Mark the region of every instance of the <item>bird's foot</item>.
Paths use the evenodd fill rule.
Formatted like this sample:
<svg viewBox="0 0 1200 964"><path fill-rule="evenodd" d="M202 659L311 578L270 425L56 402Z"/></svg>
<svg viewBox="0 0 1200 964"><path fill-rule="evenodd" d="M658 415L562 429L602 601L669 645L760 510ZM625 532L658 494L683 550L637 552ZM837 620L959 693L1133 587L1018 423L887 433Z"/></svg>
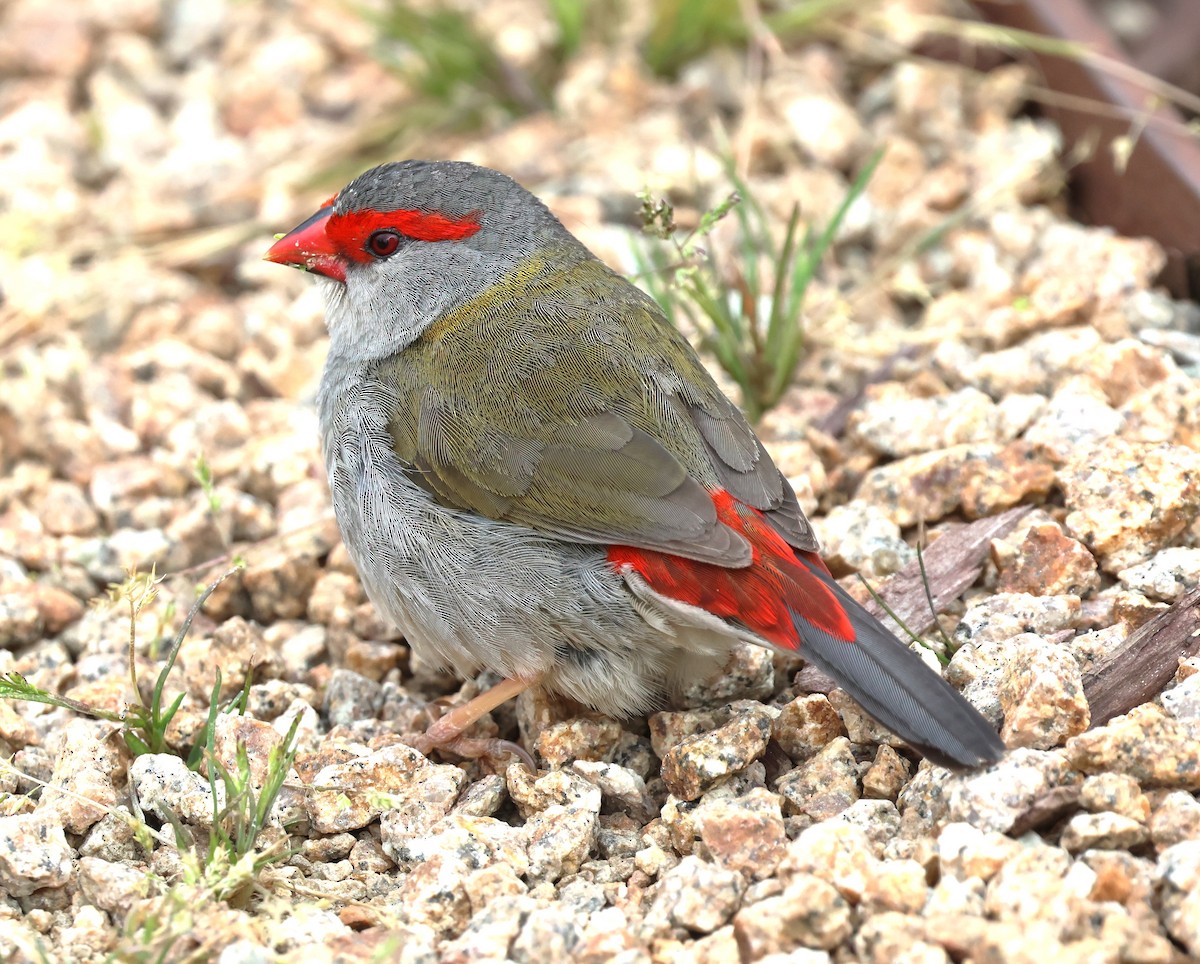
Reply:
<svg viewBox="0 0 1200 964"><path fill-rule="evenodd" d="M416 736L407 742L427 757L435 749L446 750L468 759L507 754L515 755L532 772L536 773L537 767L531 755L516 742L494 738L477 738L464 736L465 731L483 716L529 687L534 681L505 679L467 702L448 711L434 720L425 733Z"/></svg>
<svg viewBox="0 0 1200 964"><path fill-rule="evenodd" d="M447 751L467 759L475 759L500 756L510 754L517 757L531 772L536 773L537 767L531 755L521 746L515 742L496 738L476 738L461 736L447 740L431 739L428 732L406 739L406 742L427 757L435 750Z"/></svg>

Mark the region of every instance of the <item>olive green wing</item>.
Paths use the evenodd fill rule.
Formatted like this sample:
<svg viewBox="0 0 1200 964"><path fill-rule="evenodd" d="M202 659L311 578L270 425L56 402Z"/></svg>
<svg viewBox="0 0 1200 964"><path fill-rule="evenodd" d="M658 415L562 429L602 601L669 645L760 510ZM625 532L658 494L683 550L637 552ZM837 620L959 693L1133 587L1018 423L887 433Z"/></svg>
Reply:
<svg viewBox="0 0 1200 964"><path fill-rule="evenodd" d="M738 410L722 394L686 342L668 324L655 303L597 261L586 260L562 268L525 272L519 284L501 284L446 316L397 357L381 365L380 381L397 392L389 426L396 453L413 479L447 505L580 541L637 546L725 566L749 565L752 551L742 535L720 522L710 492L720 489L763 511L787 540L801 549L817 545L789 487Z"/></svg>
<svg viewBox="0 0 1200 964"><path fill-rule="evenodd" d="M784 540L797 549L817 552L819 545L810 523L799 506L793 488L774 463L740 411L721 394L722 405L714 406L714 410L693 405L688 407L689 416L703 440L722 488L742 502L760 510Z"/></svg>

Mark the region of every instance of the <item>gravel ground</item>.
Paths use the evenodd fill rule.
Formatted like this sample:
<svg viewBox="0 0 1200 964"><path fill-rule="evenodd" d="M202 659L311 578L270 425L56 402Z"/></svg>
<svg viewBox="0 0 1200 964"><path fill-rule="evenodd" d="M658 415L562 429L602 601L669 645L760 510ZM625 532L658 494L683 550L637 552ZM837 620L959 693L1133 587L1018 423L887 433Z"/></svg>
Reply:
<svg viewBox="0 0 1200 964"><path fill-rule="evenodd" d="M859 593L858 571L880 586L914 559L921 534L935 543L1016 505L1031 510L990 545L976 581L944 606L928 643L949 660L944 673L1000 728L1011 752L982 773L954 774L921 761L798 662L744 645L723 675L657 715L620 723L524 695L486 726L534 750L540 768L425 757L402 742L427 724L430 701L467 699L490 680L455 681L422 667L366 600L331 519L311 402L326 340L312 280L259 261L269 242L361 167L384 126L412 114L413 90L376 58L373 21L335 2L9 0L0 10L0 667L52 692L116 711L130 702L130 606L103 600L134 569L158 573L157 595L132 616L139 676L152 681L164 645L204 585L243 559L195 619L167 689L185 696L168 738L178 750L206 717L218 668L224 697L235 695L254 664L246 715L219 718L217 755L230 765L245 745L255 780L295 719L299 751L261 845L289 853L222 900L209 869L173 846L170 818L204 841L213 822L212 788L172 752L131 755L113 725L45 704L0 701L0 956L8 960L434 961L1169 962L1200 958L1200 659L1183 660L1162 694L1093 727L1087 682L1132 635L1200 584L1200 385L1194 376L1200 311L1153 288L1164 254L1152 243L1078 225L1065 214L1056 129L1022 114L1025 69L1013 65L986 75L917 57L913 15L943 11L933 0L878 3L816 44L705 54L670 83L651 77L636 50L649 25L630 17L569 59L550 90L556 112L536 111L467 135L426 123L407 147L501 167L542 196L581 238L615 266L632 271L638 190L669 193L684 224L725 195L725 149L782 228L797 197L807 218L826 219L877 146L888 149L808 301L808 348L797 385L762 430L813 519L832 566ZM519 72L545 60L554 32L535 0L467 6Z"/></svg>

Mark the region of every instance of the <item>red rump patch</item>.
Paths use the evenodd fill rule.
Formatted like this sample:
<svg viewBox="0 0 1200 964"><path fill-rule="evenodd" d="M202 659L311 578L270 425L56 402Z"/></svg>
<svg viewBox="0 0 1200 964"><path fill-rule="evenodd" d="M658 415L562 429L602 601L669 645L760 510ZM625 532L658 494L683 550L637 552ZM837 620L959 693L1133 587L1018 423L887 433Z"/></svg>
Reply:
<svg viewBox="0 0 1200 964"><path fill-rule="evenodd" d="M464 240L479 231L481 226L479 212L462 217L452 217L440 213L405 209L382 212L368 209L330 215L325 229L327 237L336 245L343 256L359 262L368 262L375 259L366 249L366 244L371 235L380 230L391 230L411 239L428 242Z"/></svg>
<svg viewBox="0 0 1200 964"><path fill-rule="evenodd" d="M608 559L615 567L631 566L656 591L668 597L698 607L724 619L736 621L782 649L797 650L802 642L789 609L817 628L842 641L855 642L855 632L846 613L834 594L814 573L815 568L829 574L822 560L814 553L795 550L784 541L757 510L743 504L721 489L711 494L721 522L745 536L752 547L752 565L742 568L731 568L685 559L671 554L625 546L609 546Z"/></svg>

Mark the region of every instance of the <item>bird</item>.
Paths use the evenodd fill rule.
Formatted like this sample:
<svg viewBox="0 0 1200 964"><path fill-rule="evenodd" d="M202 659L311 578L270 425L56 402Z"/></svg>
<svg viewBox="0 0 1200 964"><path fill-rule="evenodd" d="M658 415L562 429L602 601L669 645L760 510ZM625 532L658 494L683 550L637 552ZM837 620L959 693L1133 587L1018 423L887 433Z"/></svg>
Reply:
<svg viewBox="0 0 1200 964"><path fill-rule="evenodd" d="M722 392L689 343L653 299L590 252L537 197L503 173L466 162L406 160L383 164L361 174L270 247L264 259L313 273L324 291L329 348L316 399L333 514L368 597L422 661L466 676L489 669L502 681L436 719L414 746L478 757L484 750L467 732L485 714L534 685L619 720L654 711L687 684L716 676L738 640L801 656L829 676L882 725L934 763L964 770L995 762L1006 748L992 726L963 696L847 593L833 578L793 490L738 407ZM503 743L531 764L523 748Z"/></svg>

